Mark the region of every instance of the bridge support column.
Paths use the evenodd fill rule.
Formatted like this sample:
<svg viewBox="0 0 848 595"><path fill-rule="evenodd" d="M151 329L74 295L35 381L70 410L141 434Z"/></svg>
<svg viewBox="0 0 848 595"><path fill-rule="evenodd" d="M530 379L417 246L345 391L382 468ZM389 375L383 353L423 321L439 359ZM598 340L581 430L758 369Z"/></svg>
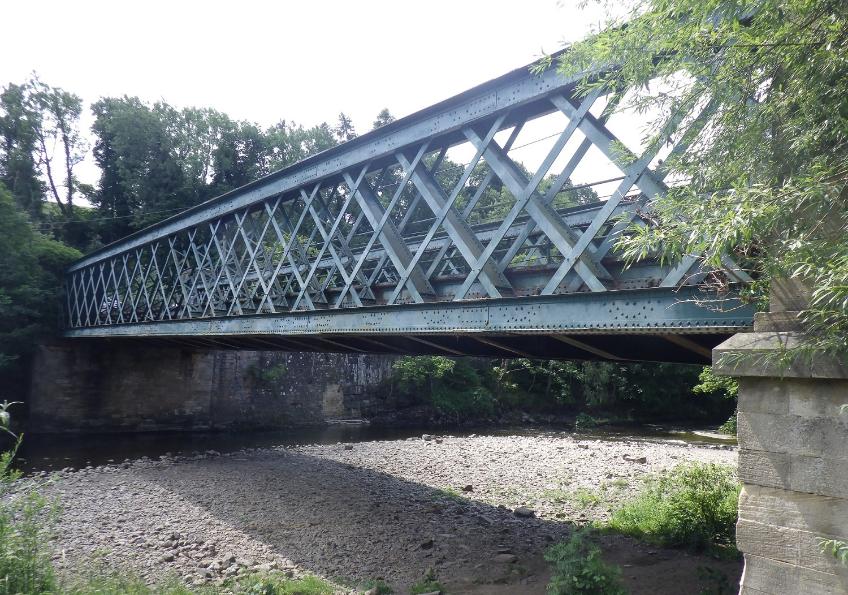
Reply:
<svg viewBox="0 0 848 595"><path fill-rule="evenodd" d="M739 378L738 432L739 448L739 476L743 486L740 498L736 542L746 561L739 593L750 595L848 594L848 568L820 549L820 539L835 539L848 542L848 414L841 412L842 405L848 404L848 362L814 358L810 361L798 359L787 368L776 363L776 354L799 341L797 312L806 306L804 287L790 280L773 284L770 312L757 314L753 333L737 334L713 350L713 367L716 373Z"/></svg>

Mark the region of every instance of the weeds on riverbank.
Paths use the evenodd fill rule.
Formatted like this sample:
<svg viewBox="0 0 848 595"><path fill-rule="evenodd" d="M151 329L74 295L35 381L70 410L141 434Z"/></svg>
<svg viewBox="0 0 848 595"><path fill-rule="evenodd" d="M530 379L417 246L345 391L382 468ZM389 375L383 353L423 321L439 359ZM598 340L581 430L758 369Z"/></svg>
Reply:
<svg viewBox="0 0 848 595"><path fill-rule="evenodd" d="M11 451L0 454L0 594L5 595L23 593L44 593L53 591L57 585L47 545L49 537L49 518L52 512L47 502L31 484L23 484L19 482L21 474L11 468L11 464L20 443L20 439Z"/></svg>
<svg viewBox="0 0 848 595"><path fill-rule="evenodd" d="M76 579L62 586L59 592L69 595L160 595L332 595L337 591L333 585L315 576L308 576L297 579L288 578L281 574L272 573L264 574L248 574L219 586L215 585L188 587L176 578L154 585L146 584L144 580L133 575L95 571L88 575Z"/></svg>
<svg viewBox="0 0 848 595"><path fill-rule="evenodd" d="M692 463L681 465L654 478L649 479L636 497L614 512L607 526L609 529L659 545L671 547L683 547L724 556L736 556L735 539L739 485L730 466L711 464Z"/></svg>
<svg viewBox="0 0 848 595"><path fill-rule="evenodd" d="M620 581L620 570L615 566L602 561L600 548L591 541L591 533L584 529L575 532L568 541L562 542L551 547L545 552L545 560L552 565L552 576L547 588L550 595L622 595L626 593Z"/></svg>

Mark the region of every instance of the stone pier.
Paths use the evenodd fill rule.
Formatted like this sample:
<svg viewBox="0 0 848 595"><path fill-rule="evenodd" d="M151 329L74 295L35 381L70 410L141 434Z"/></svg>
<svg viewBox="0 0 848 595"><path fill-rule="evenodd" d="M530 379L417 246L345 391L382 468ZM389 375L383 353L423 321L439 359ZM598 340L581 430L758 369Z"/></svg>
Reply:
<svg viewBox="0 0 848 595"><path fill-rule="evenodd" d="M296 353L266 351L202 350L146 345L130 341L97 341L61 340L39 346L32 365L28 432L88 432L241 429L269 429L318 424L333 420L367 417L395 410L397 406L385 392L375 390L391 372L393 356L354 354Z"/></svg>
<svg viewBox="0 0 848 595"><path fill-rule="evenodd" d="M798 344L800 330L796 313L807 305L800 284L782 281L772 289L770 312L757 315L753 333L737 334L713 350L714 372L736 377L740 382L738 412L739 476L743 486L740 498L736 542L746 561L739 593L747 595L848 594L848 568L820 549L820 539L848 540L848 415L840 410L848 401L848 363L821 358L797 359L789 366L781 365L774 356L783 349Z"/></svg>

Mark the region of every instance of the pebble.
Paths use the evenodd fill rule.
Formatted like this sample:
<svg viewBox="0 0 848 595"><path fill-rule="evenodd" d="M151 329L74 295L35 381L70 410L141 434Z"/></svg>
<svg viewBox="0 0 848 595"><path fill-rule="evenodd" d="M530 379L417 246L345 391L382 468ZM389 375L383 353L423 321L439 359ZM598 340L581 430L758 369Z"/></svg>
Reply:
<svg viewBox="0 0 848 595"><path fill-rule="evenodd" d="M735 464L737 451L666 442L577 440L569 433L439 438L427 434L411 439L244 450L226 455L214 450L187 456L123 461L96 472L66 468L44 487L45 496L58 498L62 514L56 533L54 561L60 569L73 569L105 550L146 579L162 575L162 565L191 584L217 583L250 569L265 572L276 569L290 576L301 576L308 571L358 582L381 576L400 594L420 579L423 566L438 567L440 582L472 575L484 581L493 562L507 567L518 560L539 559L550 543L568 538L570 522L605 520L607 505L580 510L567 494L581 488L600 494L607 503L628 498L641 484L639 477L676 466L680 460ZM424 449L422 442L442 444Z"/></svg>
<svg viewBox="0 0 848 595"><path fill-rule="evenodd" d="M535 511L527 507L521 506L515 508L513 512L516 517L523 518L530 518L535 516Z"/></svg>

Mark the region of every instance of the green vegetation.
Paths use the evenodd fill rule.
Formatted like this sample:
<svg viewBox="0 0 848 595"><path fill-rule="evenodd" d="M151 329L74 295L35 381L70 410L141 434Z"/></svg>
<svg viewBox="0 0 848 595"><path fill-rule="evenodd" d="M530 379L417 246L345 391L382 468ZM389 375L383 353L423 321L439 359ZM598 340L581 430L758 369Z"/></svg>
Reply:
<svg viewBox="0 0 848 595"><path fill-rule="evenodd" d="M426 395L433 407L442 414L458 416L476 415L489 415L494 413L496 402L491 389L484 385L485 372L474 368L468 359L454 359L441 356L423 357L407 357L400 358L394 365L395 374L393 380L397 385L398 390L413 395Z"/></svg>
<svg viewBox="0 0 848 595"><path fill-rule="evenodd" d="M0 594L7 595L22 593L49 593L55 590L57 584L48 549L51 508L32 483L16 484L21 478L20 473L12 469L11 465L20 440L14 449L0 454Z"/></svg>
<svg viewBox="0 0 848 595"><path fill-rule="evenodd" d="M802 278L812 291L810 306L801 316L808 331L799 355L823 352L843 357L848 350L848 131L848 12L841 0L766 0L752 4L730 0L634 0L598 33L575 45L558 59L556 67L567 76L593 71L596 64L617 65L596 78L584 78L580 86L584 94L598 88L629 91L618 108L653 115L646 146L658 150L670 140L685 140L685 149L667 157L661 165L672 179L689 181L650 201L654 226L632 225L616 246L632 261L656 255L675 262L687 255L698 255L720 289L733 279L722 272L728 254L759 280L748 289L751 300L765 301L772 278ZM700 121L693 114L706 105L706 113ZM554 61L549 58L538 66L544 70ZM620 10L617 3L596 2ZM629 160L638 157L623 148Z"/></svg>
<svg viewBox="0 0 848 595"><path fill-rule="evenodd" d="M569 362L516 359L493 363L489 360L435 356L406 356L394 363L394 374L384 389L398 392L408 403L429 405L441 416L451 420L480 419L517 411L529 411L544 414L576 414L576 426L580 429L595 427L606 417L618 420L663 419L724 419L733 409L733 401L726 399L724 393L705 389L699 398L693 398L692 388L697 381L701 367L669 364L624 364L601 362Z"/></svg>
<svg viewBox="0 0 848 595"><path fill-rule="evenodd" d="M435 489L434 496L441 499L450 500L459 502L467 499L457 490L451 487L443 489Z"/></svg>
<svg viewBox="0 0 848 595"><path fill-rule="evenodd" d="M25 213L16 206L13 196L0 182L0 271L0 381L6 390L18 390L25 382L26 358L31 354L34 341L55 331L60 301L60 285L64 267L73 260L81 256L79 252L33 229Z"/></svg>
<svg viewBox="0 0 848 595"><path fill-rule="evenodd" d="M698 377L699 383L693 388L693 392L697 394L701 394L724 399L735 403L738 397L738 381L734 378L723 376L716 376L712 371L711 367L705 366ZM735 411L719 428L719 432L730 435L736 435L737 431L737 415Z"/></svg>
<svg viewBox="0 0 848 595"><path fill-rule="evenodd" d="M394 591L385 581L378 579L370 579L360 584L359 586L362 590L366 590L376 589L377 595L391 595Z"/></svg>
<svg viewBox="0 0 848 595"><path fill-rule="evenodd" d="M574 532L569 540L550 547L545 554L545 558L552 566L552 576L547 590L550 595L623 595L625 591L620 581L620 569L601 560L601 549L591 542L591 534L586 529Z"/></svg>
<svg viewBox="0 0 848 595"><path fill-rule="evenodd" d="M431 579L424 579L414 584L410 589L410 595L419 595L424 593L437 592L445 592L444 588L438 581Z"/></svg>
<svg viewBox="0 0 848 595"><path fill-rule="evenodd" d="M730 418L721 425L718 429L721 433L735 436L737 433L737 413L734 413Z"/></svg>
<svg viewBox="0 0 848 595"><path fill-rule="evenodd" d="M309 576L297 579L288 578L280 574L249 574L227 582L220 586L188 587L175 578L155 585L148 585L144 580L132 575L109 573L96 571L61 586L61 592L70 595L89 595L95 593L99 595L288 595L332 595L336 590L333 585L315 576ZM48 593L43 591L32 591L26 593Z"/></svg>
<svg viewBox="0 0 848 595"><path fill-rule="evenodd" d="M821 551L831 555L844 565L848 566L848 542L833 539L819 538L818 540Z"/></svg>
<svg viewBox="0 0 848 595"><path fill-rule="evenodd" d="M730 466L694 463L681 465L670 471L648 480L636 498L614 511L607 528L663 546L682 547L719 554L735 555L735 530L739 485Z"/></svg>
<svg viewBox="0 0 848 595"><path fill-rule="evenodd" d="M257 365L251 365L247 370L247 375L256 382L269 385L277 383L287 376L288 372L287 366L283 363L267 366Z"/></svg>
<svg viewBox="0 0 848 595"><path fill-rule="evenodd" d="M601 503L602 502L602 498L600 494L587 488L579 487L570 494L570 499L576 507L583 509L593 507Z"/></svg>

